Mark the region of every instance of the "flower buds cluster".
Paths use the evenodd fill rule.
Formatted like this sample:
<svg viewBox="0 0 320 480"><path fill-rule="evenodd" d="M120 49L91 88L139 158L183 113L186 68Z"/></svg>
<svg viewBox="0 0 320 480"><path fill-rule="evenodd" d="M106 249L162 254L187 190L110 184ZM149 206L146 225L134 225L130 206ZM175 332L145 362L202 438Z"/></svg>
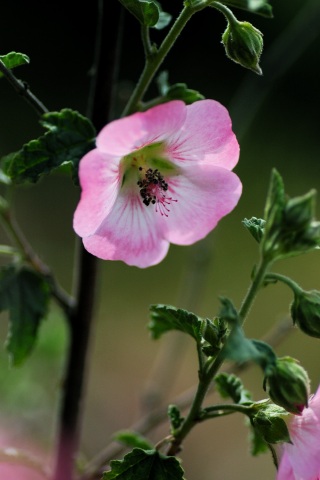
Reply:
<svg viewBox="0 0 320 480"><path fill-rule="evenodd" d="M277 358L275 365L269 368L264 379L264 388L274 403L282 407L289 412L300 415L304 408L308 406L309 388L309 379L305 370L295 360L290 357Z"/></svg>
<svg viewBox="0 0 320 480"><path fill-rule="evenodd" d="M304 195L288 199L285 194L282 179L278 173L274 169L271 181L265 211L265 216L266 224L264 230L264 237L262 243L262 248L264 253L273 259L286 257L309 251L317 248L320 244L320 222L314 220L315 204L316 191L312 190Z"/></svg>
<svg viewBox="0 0 320 480"><path fill-rule="evenodd" d="M225 49L227 55L230 59L244 67L249 69L260 75L263 73L259 65L260 58L263 48L263 42L262 33L248 22L232 21L234 22L228 22L228 26L223 34L222 39Z"/></svg>

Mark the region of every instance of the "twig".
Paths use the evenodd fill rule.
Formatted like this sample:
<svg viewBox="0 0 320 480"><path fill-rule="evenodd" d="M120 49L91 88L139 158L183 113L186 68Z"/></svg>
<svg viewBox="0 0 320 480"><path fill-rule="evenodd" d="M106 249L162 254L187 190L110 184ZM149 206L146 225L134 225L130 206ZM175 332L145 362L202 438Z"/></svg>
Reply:
<svg viewBox="0 0 320 480"><path fill-rule="evenodd" d="M39 115L44 115L43 114L48 112L48 110L45 106L30 90L26 83L16 78L12 71L6 67L4 63L0 59L0 70L5 77L18 94L24 98L32 107Z"/></svg>

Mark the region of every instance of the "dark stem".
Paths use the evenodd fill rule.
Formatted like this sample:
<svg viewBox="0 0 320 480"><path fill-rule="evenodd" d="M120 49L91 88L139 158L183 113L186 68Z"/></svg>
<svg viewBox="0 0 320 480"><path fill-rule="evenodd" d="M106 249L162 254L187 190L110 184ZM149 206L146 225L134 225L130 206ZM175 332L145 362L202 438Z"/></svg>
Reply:
<svg viewBox="0 0 320 480"><path fill-rule="evenodd" d="M76 290L75 294L76 304L69 317L70 339L63 394L59 419L59 427L57 443L57 456L53 480L72 480L74 470L74 458L78 450L82 400L85 386L90 335L93 325L93 314L95 293L97 282L97 258L88 253L81 244L78 253L79 260ZM106 12L106 2L99 0L99 13L97 39L91 89L88 108L91 119L98 131L112 118L114 105L114 87L118 66L121 13L122 9L118 2L111 2Z"/></svg>
<svg viewBox="0 0 320 480"><path fill-rule="evenodd" d="M15 90L20 95L28 102L39 115L41 115L48 112L48 109L44 105L30 90L26 83L16 78L14 74L6 67L4 63L0 59L0 70L5 77Z"/></svg>

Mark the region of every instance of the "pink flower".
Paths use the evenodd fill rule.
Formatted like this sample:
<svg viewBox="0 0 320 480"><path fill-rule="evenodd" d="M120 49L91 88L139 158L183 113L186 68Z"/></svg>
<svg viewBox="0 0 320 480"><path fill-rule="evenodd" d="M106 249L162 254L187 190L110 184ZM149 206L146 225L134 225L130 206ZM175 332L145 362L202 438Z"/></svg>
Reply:
<svg viewBox="0 0 320 480"><path fill-rule="evenodd" d="M187 106L182 101L172 101L112 122L105 126L97 137L96 148L84 156L80 163L79 176L82 189L81 198L74 215L74 229L83 240L85 248L95 256L108 260L118 260L143 268L159 263L166 256L170 244L189 245L205 237L216 225L218 221L235 207L241 194L241 181L231 171L238 161L239 147L235 136L231 129L231 121L226 109L215 100L203 100Z"/></svg>
<svg viewBox="0 0 320 480"><path fill-rule="evenodd" d="M298 416L294 416L289 426L289 431L292 444L286 443L283 447L283 451L277 476L277 480L320 480L320 386L315 395L310 398L308 408L304 408L302 414Z"/></svg>

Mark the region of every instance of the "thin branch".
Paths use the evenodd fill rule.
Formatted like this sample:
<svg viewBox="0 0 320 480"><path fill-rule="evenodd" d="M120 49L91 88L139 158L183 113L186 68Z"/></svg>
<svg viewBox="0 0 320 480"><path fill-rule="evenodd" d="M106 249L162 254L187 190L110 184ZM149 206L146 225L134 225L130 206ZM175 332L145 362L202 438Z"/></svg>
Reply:
<svg viewBox="0 0 320 480"><path fill-rule="evenodd" d="M4 63L0 59L0 70L5 77L18 94L24 98L40 116L49 111L45 106L31 91L26 83L16 78L12 71L6 67Z"/></svg>

